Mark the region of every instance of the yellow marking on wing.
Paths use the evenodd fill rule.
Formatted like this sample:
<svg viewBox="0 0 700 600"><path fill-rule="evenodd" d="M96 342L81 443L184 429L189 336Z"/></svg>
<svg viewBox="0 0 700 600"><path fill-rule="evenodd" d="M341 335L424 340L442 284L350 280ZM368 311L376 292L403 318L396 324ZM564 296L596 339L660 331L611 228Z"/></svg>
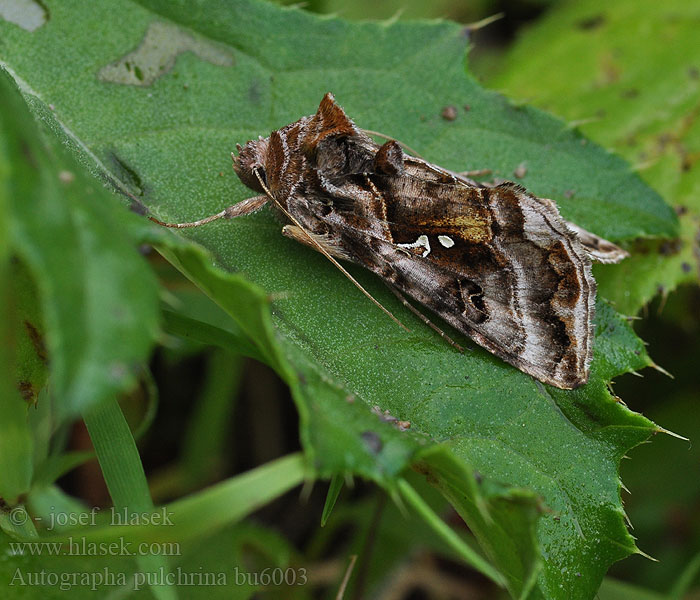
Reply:
<svg viewBox="0 0 700 600"><path fill-rule="evenodd" d="M492 240L492 232L488 220L481 215L471 214L460 215L438 218L422 224L423 228L433 231L438 230L442 233L460 238L472 242L486 242Z"/></svg>

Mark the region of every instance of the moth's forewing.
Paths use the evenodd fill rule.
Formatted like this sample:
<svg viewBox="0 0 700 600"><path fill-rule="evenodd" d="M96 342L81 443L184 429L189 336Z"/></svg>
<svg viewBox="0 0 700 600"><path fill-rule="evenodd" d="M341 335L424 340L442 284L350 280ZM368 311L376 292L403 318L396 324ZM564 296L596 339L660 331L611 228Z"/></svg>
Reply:
<svg viewBox="0 0 700 600"><path fill-rule="evenodd" d="M438 315L489 351L543 382L567 389L586 383L592 354L595 283L591 273L591 245L602 238L577 236L562 218L553 202L535 197L514 183L485 188L421 159L403 155L395 141L379 146L349 119L328 93L316 113L276 131L256 146L256 152L264 145L268 185L276 200L293 216L297 224L284 230L291 237L308 244L310 238L297 229L300 224L329 254L361 264Z"/></svg>

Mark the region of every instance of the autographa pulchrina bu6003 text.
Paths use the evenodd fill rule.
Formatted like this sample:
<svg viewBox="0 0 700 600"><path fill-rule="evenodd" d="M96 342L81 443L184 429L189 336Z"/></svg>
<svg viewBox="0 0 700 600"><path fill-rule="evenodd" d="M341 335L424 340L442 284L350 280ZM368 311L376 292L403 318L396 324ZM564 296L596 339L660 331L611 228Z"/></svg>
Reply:
<svg viewBox="0 0 700 600"><path fill-rule="evenodd" d="M261 194L197 222L165 225L177 227L197 226L221 217L248 215L269 202L286 224L282 233L324 254L352 279L336 258L360 264L380 276L412 311L418 311L403 298L402 292L439 315L442 319L494 354L541 381L568 390L587 382L593 347L593 320L596 286L591 271L591 260L616 263L628 254L611 243L564 220L552 201L534 196L513 182L485 185L404 152L395 140L380 145L349 119L330 93L325 96L316 113L272 132L269 137L247 142L234 157L234 170L245 185ZM427 323L456 346L444 333L422 316Z"/></svg>

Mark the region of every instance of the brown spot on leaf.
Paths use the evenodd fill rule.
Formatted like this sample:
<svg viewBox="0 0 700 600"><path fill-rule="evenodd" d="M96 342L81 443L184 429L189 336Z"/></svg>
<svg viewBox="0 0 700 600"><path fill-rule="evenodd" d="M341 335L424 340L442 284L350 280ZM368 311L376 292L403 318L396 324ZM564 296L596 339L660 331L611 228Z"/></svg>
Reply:
<svg viewBox="0 0 700 600"><path fill-rule="evenodd" d="M668 240L664 241L659 247L658 253L664 256L671 256L677 254L681 251L682 247L682 243L680 239L676 238L677 239Z"/></svg>
<svg viewBox="0 0 700 600"><path fill-rule="evenodd" d="M668 144L669 144L673 141L673 137L671 133L665 132L657 136L657 144L660 150L664 150Z"/></svg>
<svg viewBox="0 0 700 600"><path fill-rule="evenodd" d="M619 66L613 61L610 56L605 57L601 66L601 76L603 85L607 85L615 83L619 81L621 73Z"/></svg>
<svg viewBox="0 0 700 600"><path fill-rule="evenodd" d="M599 28L605 24L606 20L605 16L603 14L599 14L590 17L579 20L576 25L579 29L587 31L591 31Z"/></svg>
<svg viewBox="0 0 700 600"><path fill-rule="evenodd" d="M29 164L33 168L38 170L38 163L34 155L32 150L29 145L25 140L20 140L20 148L22 153Z"/></svg>
<svg viewBox="0 0 700 600"><path fill-rule="evenodd" d="M34 347L37 356L44 364L48 364L48 357L43 337L36 327L31 323L25 319L24 324L31 342Z"/></svg>
<svg viewBox="0 0 700 600"><path fill-rule="evenodd" d="M650 246L648 240L641 238L636 238L633 243L633 248L630 254L639 255L645 255L649 254L650 250Z"/></svg>
<svg viewBox="0 0 700 600"><path fill-rule="evenodd" d="M458 114L455 106L450 105L443 108L441 112L441 116L444 120L451 121L456 120Z"/></svg>
<svg viewBox="0 0 700 600"><path fill-rule="evenodd" d="M24 401L28 403L33 403L36 397L36 393L34 387L30 381L22 380L18 382L17 387Z"/></svg>
<svg viewBox="0 0 700 600"><path fill-rule="evenodd" d="M411 426L410 421L400 420L395 417L387 410L382 411L379 406L376 405L372 407L372 413L376 415L382 422L391 424L400 431L404 431L408 430Z"/></svg>
<svg viewBox="0 0 700 600"><path fill-rule="evenodd" d="M371 431L364 431L360 436L362 440L368 449L374 454L379 454L383 448L383 444L379 436L375 433Z"/></svg>
<svg viewBox="0 0 700 600"><path fill-rule="evenodd" d="M526 176L527 174L527 165L525 162L521 162L516 168L513 173L513 175L517 178L522 178Z"/></svg>

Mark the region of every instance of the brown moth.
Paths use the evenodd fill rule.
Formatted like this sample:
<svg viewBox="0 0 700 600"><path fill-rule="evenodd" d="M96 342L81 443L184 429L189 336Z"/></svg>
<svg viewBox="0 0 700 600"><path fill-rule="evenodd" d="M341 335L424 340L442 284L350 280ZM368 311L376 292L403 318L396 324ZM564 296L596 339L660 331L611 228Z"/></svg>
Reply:
<svg viewBox="0 0 700 600"><path fill-rule="evenodd" d="M418 311L401 296L402 291L495 355L541 381L567 390L587 383L593 348L593 320L596 289L590 261L619 262L628 254L615 245L564 220L552 200L538 198L512 182L488 186L404 152L395 140L379 145L366 132L356 126L328 92L315 113L271 133L269 137L247 142L234 157L234 170L245 185L261 194L194 223L162 224L177 227L197 226L218 218L251 214L269 201L286 224L282 233L323 253L351 278L335 259L357 263L379 275L411 310ZM427 323L446 337L437 327L421 316Z"/></svg>

